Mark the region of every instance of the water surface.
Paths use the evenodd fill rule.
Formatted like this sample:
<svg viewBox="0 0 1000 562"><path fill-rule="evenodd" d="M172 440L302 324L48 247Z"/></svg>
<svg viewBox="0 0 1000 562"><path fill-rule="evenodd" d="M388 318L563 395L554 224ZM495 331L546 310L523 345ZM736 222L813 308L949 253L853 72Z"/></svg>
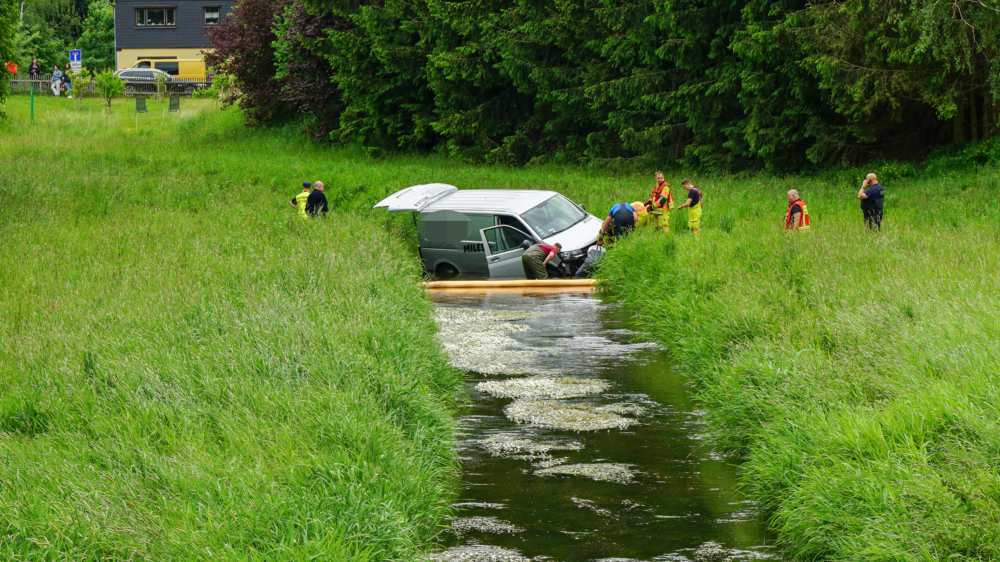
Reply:
<svg viewBox="0 0 1000 562"><path fill-rule="evenodd" d="M738 493L735 466L712 450L705 438L703 415L691 401L688 385L670 366L666 354L654 345L638 341L615 309L588 295L556 295L550 296L495 295L489 296L435 297L442 342L456 366L467 371L469 402L460 421L459 446L464 478L454 520L443 551L430 556L431 560L507 561L540 560L749 560L775 557L763 522L754 505Z"/></svg>

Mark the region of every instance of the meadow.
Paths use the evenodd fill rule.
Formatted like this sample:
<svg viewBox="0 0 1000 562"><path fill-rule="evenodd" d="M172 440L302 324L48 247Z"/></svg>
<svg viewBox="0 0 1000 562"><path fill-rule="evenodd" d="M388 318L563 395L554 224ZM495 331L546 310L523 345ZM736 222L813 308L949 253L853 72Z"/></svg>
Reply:
<svg viewBox="0 0 1000 562"><path fill-rule="evenodd" d="M442 526L457 477L452 422L461 382L434 342L430 306L423 297L409 218L370 211L374 201L402 187L433 181L465 186L558 189L600 216L615 201L640 199L651 187L652 170L539 166L519 169L476 165L432 155L371 156L361 149L317 147L295 128L248 130L237 110L219 110L212 100L185 100L181 114L168 114L159 102L139 116L121 99L107 115L96 100L39 99L37 123L28 123L27 98L14 96L0 138L0 386L0 558L413 559L427 549ZM614 247L601 271L607 298L620 300L640 327L666 344L706 405L720 446L745 462L745 484L770 515L789 556L804 559L885 560L984 559L1000 557L1000 432L997 427L1000 318L1000 177L994 159L947 154L923 166L888 164L876 168L888 190L885 230L878 234L864 232L854 194L867 168L835 170L812 176L713 175L667 170L676 195L683 175L693 177L706 193L703 234L696 238L684 230L683 210L674 214L672 237L642 231ZM333 212L325 221L301 222L287 204L303 180L324 179ZM815 220L812 232L790 235L781 231L785 189L799 186Z"/></svg>
<svg viewBox="0 0 1000 562"><path fill-rule="evenodd" d="M962 157L940 158L906 177L880 176L888 191L886 221L881 233L864 232L855 196L864 169L839 182L841 173L779 182L764 178L706 184L705 225L700 239L683 232L669 239L642 231L611 251L601 272L613 296L632 309L639 325L664 343L693 381L721 447L744 460L742 479L751 496L760 501L790 558L806 560L994 560L1000 558L1000 246L1000 173L995 166L961 165ZM781 207L773 202L791 182L801 188L814 220L809 232L783 233ZM684 211L675 213L675 224L683 222Z"/></svg>

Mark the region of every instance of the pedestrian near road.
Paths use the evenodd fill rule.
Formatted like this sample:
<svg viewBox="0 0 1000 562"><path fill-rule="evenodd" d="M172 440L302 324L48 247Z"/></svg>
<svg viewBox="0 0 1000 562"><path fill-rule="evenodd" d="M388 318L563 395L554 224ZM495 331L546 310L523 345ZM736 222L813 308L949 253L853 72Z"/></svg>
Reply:
<svg viewBox="0 0 1000 562"><path fill-rule="evenodd" d="M58 97L60 94L62 84L62 80L63 74L58 65L54 65L51 77L50 78L50 88L54 96Z"/></svg>
<svg viewBox="0 0 1000 562"><path fill-rule="evenodd" d="M703 193L693 183L690 179L686 179L681 183L687 192L687 199L677 209L688 208L688 227L695 236L700 233L702 210Z"/></svg>
<svg viewBox="0 0 1000 562"><path fill-rule="evenodd" d="M308 215L306 209L308 199L311 193L312 184L309 182L304 182L302 191L291 199L290 204L292 207L297 209L301 219L308 219Z"/></svg>
<svg viewBox="0 0 1000 562"><path fill-rule="evenodd" d="M884 212L884 191L875 173L870 173L866 177L862 184L857 196L860 201L865 224L867 229L873 231L880 231Z"/></svg>
<svg viewBox="0 0 1000 562"><path fill-rule="evenodd" d="M794 231L799 231L808 230L811 225L811 221L806 202L800 198L799 192L793 188L787 192L788 207L786 213L784 226L785 230Z"/></svg>
<svg viewBox="0 0 1000 562"><path fill-rule="evenodd" d="M547 267L558 255L562 248L560 242L553 245L542 242L538 242L527 249L522 256L522 263L525 273L527 279L548 279Z"/></svg>
<svg viewBox="0 0 1000 562"><path fill-rule="evenodd" d="M65 91L66 95L69 99L72 99L72 90L71 71L71 67L67 64L64 71L62 75L62 90Z"/></svg>
<svg viewBox="0 0 1000 562"><path fill-rule="evenodd" d="M312 190L307 199L306 204L306 214L310 217L325 217L328 212L328 203L324 193L325 186L322 181L317 180L311 184Z"/></svg>

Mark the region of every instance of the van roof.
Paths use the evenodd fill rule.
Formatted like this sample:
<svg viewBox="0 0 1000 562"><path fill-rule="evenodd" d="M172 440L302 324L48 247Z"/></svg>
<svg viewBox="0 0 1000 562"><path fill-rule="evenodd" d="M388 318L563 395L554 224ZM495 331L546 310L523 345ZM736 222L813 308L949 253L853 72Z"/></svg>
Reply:
<svg viewBox="0 0 1000 562"><path fill-rule="evenodd" d="M556 195L554 191L506 189L463 189L455 192L436 201L424 208L422 212L449 211L482 212L500 212L515 215L520 215Z"/></svg>

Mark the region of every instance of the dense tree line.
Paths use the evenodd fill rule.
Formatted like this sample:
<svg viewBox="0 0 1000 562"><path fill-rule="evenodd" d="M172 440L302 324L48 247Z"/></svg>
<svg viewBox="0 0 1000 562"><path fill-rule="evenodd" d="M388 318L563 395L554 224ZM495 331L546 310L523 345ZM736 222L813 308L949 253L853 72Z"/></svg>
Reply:
<svg viewBox="0 0 1000 562"><path fill-rule="evenodd" d="M786 169L884 157L915 157L940 144L980 139L996 132L1000 92L1000 8L994 0L731 0L520 0L513 2L494 0L241 0L229 21L214 33L215 63L235 77L249 118L263 123L304 117L312 134L336 142L357 142L383 149L437 149L475 160L520 164L538 159L571 161L646 157L718 168L772 167Z"/></svg>

